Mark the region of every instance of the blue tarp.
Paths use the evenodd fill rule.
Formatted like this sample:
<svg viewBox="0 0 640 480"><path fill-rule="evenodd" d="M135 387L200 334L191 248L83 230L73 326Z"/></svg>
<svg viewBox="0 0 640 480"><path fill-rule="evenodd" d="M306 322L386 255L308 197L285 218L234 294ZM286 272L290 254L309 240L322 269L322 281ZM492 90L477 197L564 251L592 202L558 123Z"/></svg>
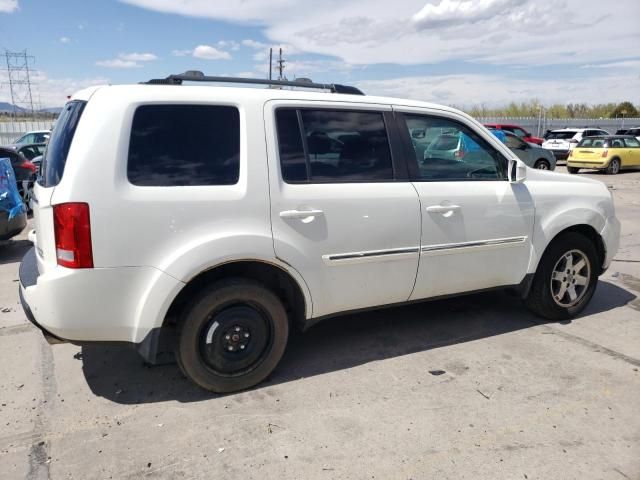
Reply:
<svg viewBox="0 0 640 480"><path fill-rule="evenodd" d="M22 214L26 211L25 206L18 191L14 172L9 158L0 158L0 210L9 212L8 220Z"/></svg>
<svg viewBox="0 0 640 480"><path fill-rule="evenodd" d="M490 132L495 136L502 142L505 143L506 139L506 135L502 130L494 129L489 129Z"/></svg>

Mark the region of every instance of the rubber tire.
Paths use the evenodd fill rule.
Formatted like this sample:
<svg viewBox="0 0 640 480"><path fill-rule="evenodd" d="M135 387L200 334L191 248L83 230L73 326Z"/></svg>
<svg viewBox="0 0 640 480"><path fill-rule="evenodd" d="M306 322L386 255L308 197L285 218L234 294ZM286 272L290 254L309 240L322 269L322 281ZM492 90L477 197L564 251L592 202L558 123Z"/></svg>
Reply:
<svg viewBox="0 0 640 480"><path fill-rule="evenodd" d="M535 170L536 169L539 169L549 171L551 170L551 166L549 162L547 160L541 159L537 161L536 161L534 165ZM546 164L547 168L546 169L542 169L538 166L542 164Z"/></svg>
<svg viewBox="0 0 640 480"><path fill-rule="evenodd" d="M576 167L567 167L567 170L569 174L577 174L579 172L580 168Z"/></svg>
<svg viewBox="0 0 640 480"><path fill-rule="evenodd" d="M194 298L180 325L175 356L178 364L183 373L198 386L216 393L229 393L247 389L258 384L271 374L284 354L289 334L289 323L286 311L280 299L270 290L260 283L247 279L235 278L217 282ZM257 366L247 373L239 376L221 376L207 367L200 355L198 335L209 318L211 312L230 302L239 303L243 301L258 305L269 318L271 322L273 339L268 351Z"/></svg>
<svg viewBox="0 0 640 480"><path fill-rule="evenodd" d="M546 319L554 321L568 319L577 315L584 309L591 299L595 291L601 266L596 248L592 241L580 233L574 232L567 232L556 237L545 251L538 265L531 288L525 300L525 304L529 310ZM587 291L578 304L569 308L558 306L552 298L550 286L552 272L556 263L564 253L572 249L578 249L585 253L591 264L591 273L589 286Z"/></svg>
<svg viewBox="0 0 640 480"><path fill-rule="evenodd" d="M619 173L621 167L621 163L619 159L617 158L613 158L609 163L605 170L606 174L612 175L618 173ZM614 172L614 170L611 166L615 163L613 162L617 162L618 166L617 172Z"/></svg>

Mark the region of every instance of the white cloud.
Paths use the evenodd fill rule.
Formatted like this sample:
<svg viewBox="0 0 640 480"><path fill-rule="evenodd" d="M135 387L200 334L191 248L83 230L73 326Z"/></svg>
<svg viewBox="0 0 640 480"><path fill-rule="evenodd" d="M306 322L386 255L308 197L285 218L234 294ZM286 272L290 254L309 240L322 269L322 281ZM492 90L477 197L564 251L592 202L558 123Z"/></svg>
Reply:
<svg viewBox="0 0 640 480"><path fill-rule="evenodd" d="M124 60L120 58L116 58L114 59L97 61L95 64L97 66L107 68L122 69L139 68L143 66L134 61L128 60Z"/></svg>
<svg viewBox="0 0 640 480"><path fill-rule="evenodd" d="M71 38L64 36L59 39L60 43L67 44L71 42Z"/></svg>
<svg viewBox="0 0 640 480"><path fill-rule="evenodd" d="M631 74L599 76L585 83L582 78L570 79L517 79L507 78L497 74L461 74L451 75L403 77L393 79L360 81L355 84L368 94L412 99L462 107L470 107L484 104L489 107L506 105L510 102L537 99L547 105L555 103L594 103L619 102L629 99L629 92L640 92L640 77Z"/></svg>
<svg viewBox="0 0 640 480"><path fill-rule="evenodd" d="M122 69L139 68L143 66L140 62L148 62L157 60L157 56L151 53L120 53L117 57L113 59L97 61L95 64L100 67Z"/></svg>
<svg viewBox="0 0 640 480"><path fill-rule="evenodd" d="M221 50L215 47L207 45L197 45L194 49L190 50L173 50L172 54L179 57L186 56L191 56L195 58L210 60L230 60L232 57L227 51Z"/></svg>
<svg viewBox="0 0 640 480"><path fill-rule="evenodd" d="M240 46L241 45L237 42L232 40L221 40L216 43L216 47L223 50L230 50L235 51L239 50Z"/></svg>
<svg viewBox="0 0 640 480"><path fill-rule="evenodd" d="M30 70L34 105L36 108L59 107L63 105L67 100L67 96L71 95L80 90L93 85L104 85L109 83L109 79L101 76L78 79L68 78L49 78L46 73L40 70ZM0 89L0 101L11 101L8 89ZM6 71L0 70L0 83L6 82Z"/></svg>
<svg viewBox="0 0 640 480"><path fill-rule="evenodd" d="M0 0L0 13L12 13L17 10L18 10L19 6L17 0Z"/></svg>
<svg viewBox="0 0 640 480"><path fill-rule="evenodd" d="M242 9L232 2L213 2L205 0L120 0L127 3L156 11L242 23L262 25L269 42L242 41L243 46L266 50L271 45L288 44L297 51L335 56L351 64L428 64L454 60L474 61L486 65L504 64L509 65L549 65L563 63L585 64L608 60L612 52L624 44L633 45L640 41L637 19L640 15L640 2L636 0L617 0L615 13L599 0L558 0L552 3L535 0L407 0L392 2L385 0L324 0L321 8L316 8L306 0L244 0ZM597 35L588 35L593 31L597 25Z"/></svg>
<svg viewBox="0 0 640 480"><path fill-rule="evenodd" d="M580 68L602 68L606 69L617 68L631 68L640 69L640 60L621 60L619 61L611 62L607 63L595 64L590 64L584 65Z"/></svg>
<svg viewBox="0 0 640 480"><path fill-rule="evenodd" d="M157 60L158 58L157 56L151 53L122 53L118 55L118 59L119 58L126 61L143 62L147 62Z"/></svg>

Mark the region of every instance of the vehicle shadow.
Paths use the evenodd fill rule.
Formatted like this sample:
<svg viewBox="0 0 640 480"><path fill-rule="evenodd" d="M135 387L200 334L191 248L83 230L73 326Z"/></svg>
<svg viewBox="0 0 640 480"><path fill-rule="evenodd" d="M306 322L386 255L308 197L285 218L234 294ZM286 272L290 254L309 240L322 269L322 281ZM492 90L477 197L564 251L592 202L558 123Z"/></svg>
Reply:
<svg viewBox="0 0 640 480"><path fill-rule="evenodd" d="M297 333L292 336L283 359L272 376L255 389L349 368L372 362L495 336L545 323L544 321L525 310L519 298L506 292L492 292L341 316L326 320L304 333ZM87 383L94 394L122 404L138 404L168 401L193 402L225 397L204 391L191 383L183 376L175 364L156 366L145 365L135 351L121 347L103 346L84 346L81 351L82 367ZM593 299L583 315L592 315L623 306L635 300L635 295L611 283L601 281Z"/></svg>
<svg viewBox="0 0 640 480"><path fill-rule="evenodd" d="M5 264L19 262L27 252L33 245L29 240L7 240L0 242L0 264Z"/></svg>

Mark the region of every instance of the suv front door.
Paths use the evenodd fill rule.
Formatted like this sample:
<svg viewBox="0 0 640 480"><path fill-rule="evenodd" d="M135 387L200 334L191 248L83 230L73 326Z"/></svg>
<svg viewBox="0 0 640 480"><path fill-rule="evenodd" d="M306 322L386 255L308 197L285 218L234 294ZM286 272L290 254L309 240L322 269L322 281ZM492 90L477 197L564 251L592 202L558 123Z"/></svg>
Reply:
<svg viewBox="0 0 640 480"><path fill-rule="evenodd" d="M420 236L420 215L418 195L406 175L406 168L392 151L389 130L395 127L390 106L320 102L316 104L274 101L266 103L264 110L268 152L272 230L276 257L300 272L312 294L313 318L343 311L407 301L415 281L418 264Z"/></svg>
<svg viewBox="0 0 640 480"><path fill-rule="evenodd" d="M403 138L410 176L419 194L422 214L421 256L416 284L410 299L418 299L517 284L524 279L529 264L534 213L533 201L524 183L512 184L507 181L507 160L488 139L479 135L462 117L444 112L427 113L423 110L413 110L394 106L400 132ZM415 154L408 132L418 128L425 130L427 138L436 138L444 132L464 138L466 147L455 159L424 159Z"/></svg>

